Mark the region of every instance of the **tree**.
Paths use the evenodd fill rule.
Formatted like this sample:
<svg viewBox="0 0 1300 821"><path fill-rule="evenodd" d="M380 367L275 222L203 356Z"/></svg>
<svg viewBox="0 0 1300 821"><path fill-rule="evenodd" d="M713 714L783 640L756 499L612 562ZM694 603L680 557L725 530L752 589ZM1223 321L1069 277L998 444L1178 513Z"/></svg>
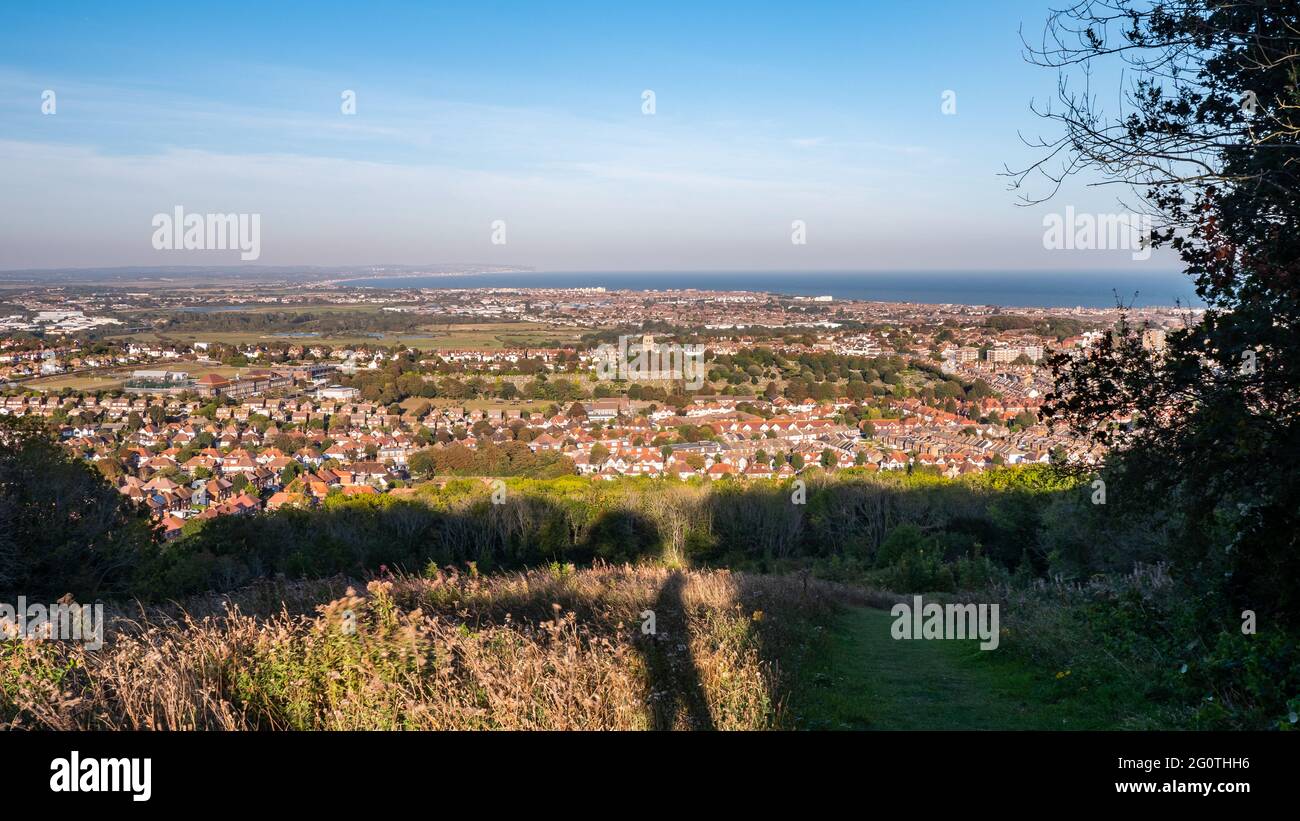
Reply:
<svg viewBox="0 0 1300 821"><path fill-rule="evenodd" d="M973 401L994 396L994 392L992 388L984 379L980 378L975 381L966 392L966 397L968 401Z"/></svg>
<svg viewBox="0 0 1300 821"><path fill-rule="evenodd" d="M437 463L434 457L436 451L430 447L414 452L408 459L407 466L410 473L427 478L437 475Z"/></svg>
<svg viewBox="0 0 1300 821"><path fill-rule="evenodd" d="M79 597L127 591L133 570L152 545L152 532L146 513L108 484L96 469L66 453L53 435L36 422L26 418L0 417L0 587L59 595L70 591Z"/></svg>
<svg viewBox="0 0 1300 821"><path fill-rule="evenodd" d="M120 459L112 457L105 457L95 462L95 466L105 479L111 483L115 484L120 477L124 475L125 470Z"/></svg>
<svg viewBox="0 0 1300 821"><path fill-rule="evenodd" d="M1024 410L1015 415L1011 421L1009 427L1016 430L1027 428L1037 424L1038 420L1036 416L1032 411Z"/></svg>
<svg viewBox="0 0 1300 821"><path fill-rule="evenodd" d="M1039 162L1014 174L1018 185L1035 173L1049 181L1049 197L1069 174L1083 172L1145 192L1144 209L1153 221L1149 243L1177 251L1208 310L1167 335L1163 352L1144 344L1143 328L1124 321L1077 361L1060 355L1050 361L1057 384L1045 407L1047 414L1112 450L1106 468L1111 500L1168 522L1175 574L1212 595L1203 599L1225 626L1245 607L1292 627L1300 626L1300 459L1300 314L1300 94L1297 90L1300 9L1295 2L1220 3L1207 0L1081 2L1053 16L1034 60L1061 73L1061 106L1044 115L1064 133L1038 143L1044 150ZM1092 71L1107 61L1123 61L1132 80L1123 118L1111 118L1097 108L1098 94L1069 84L1072 71Z"/></svg>

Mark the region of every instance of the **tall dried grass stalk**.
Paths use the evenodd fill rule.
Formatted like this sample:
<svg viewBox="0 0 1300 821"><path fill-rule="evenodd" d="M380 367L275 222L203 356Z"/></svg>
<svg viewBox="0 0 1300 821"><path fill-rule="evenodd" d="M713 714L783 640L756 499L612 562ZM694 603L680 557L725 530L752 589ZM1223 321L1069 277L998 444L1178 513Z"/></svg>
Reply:
<svg viewBox="0 0 1300 821"><path fill-rule="evenodd" d="M448 570L429 577L393 577L351 585L345 580L269 584L163 608L142 608L114 617L106 645L96 652L63 641L0 641L0 727L51 729L220 730L325 729L622 729L677 728L760 729L784 726L788 672L807 648L833 601L855 595L845 588L796 577L758 577L719 571L677 571L654 567L600 567L581 571L566 567L490 577ZM655 611L655 634L644 634L642 612Z"/></svg>

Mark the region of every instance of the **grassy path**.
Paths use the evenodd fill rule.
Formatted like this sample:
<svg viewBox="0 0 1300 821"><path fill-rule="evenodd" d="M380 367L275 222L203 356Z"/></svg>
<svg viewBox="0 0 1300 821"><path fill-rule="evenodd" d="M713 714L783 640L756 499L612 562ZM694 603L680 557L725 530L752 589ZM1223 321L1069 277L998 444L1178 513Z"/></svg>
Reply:
<svg viewBox="0 0 1300 821"><path fill-rule="evenodd" d="M792 704L798 726L805 729L959 730L1102 729L1114 726L1114 720L1100 705L1054 697L1051 674L1035 670L996 651L979 651L977 641L893 640L889 632L893 620L886 610L853 607L842 614L829 633L827 649L808 672Z"/></svg>

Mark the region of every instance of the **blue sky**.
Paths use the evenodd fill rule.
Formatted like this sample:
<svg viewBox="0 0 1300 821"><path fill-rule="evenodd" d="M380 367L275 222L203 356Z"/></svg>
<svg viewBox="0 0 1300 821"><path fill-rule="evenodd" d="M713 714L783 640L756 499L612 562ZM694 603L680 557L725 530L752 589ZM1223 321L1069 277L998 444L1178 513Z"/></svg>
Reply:
<svg viewBox="0 0 1300 821"><path fill-rule="evenodd" d="M245 212L262 214L262 265L494 262L558 270L752 269L827 270L1173 268L1167 256L1136 263L1126 251L1045 251L1043 214L1073 206L1080 211L1116 212L1122 191L1072 184L1046 206L1019 208L998 171L1031 158L1017 135L1045 133L1028 104L1053 96L1057 77L1022 61L1019 28L1040 32L1048 1L996 0L990 3L655 3L438 3L5 4L0 15L0 268L234 263L237 251L154 251L150 219L179 205L189 212ZM339 111L342 91L356 91L356 115ZM493 220L507 223L507 244L490 243ZM807 244L790 243L792 221L806 224ZM56 92L57 113L41 114L41 93ZM956 92L956 115L940 111L944 91ZM655 114L642 114L642 92L655 93ZM1114 82L1101 95L1118 100Z"/></svg>

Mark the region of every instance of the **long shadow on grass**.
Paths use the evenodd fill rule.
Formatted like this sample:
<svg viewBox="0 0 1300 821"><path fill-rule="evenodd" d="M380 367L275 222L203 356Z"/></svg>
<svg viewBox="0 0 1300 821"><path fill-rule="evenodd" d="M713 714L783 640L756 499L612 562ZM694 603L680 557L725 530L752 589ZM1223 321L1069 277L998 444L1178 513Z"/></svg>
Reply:
<svg viewBox="0 0 1300 821"><path fill-rule="evenodd" d="M514 490L498 505L481 482L466 481L439 491L423 490L414 498L381 495L332 499L314 510L285 509L261 516L223 516L197 526L178 540L143 552L133 570L134 594L153 600L235 589L261 579L361 576L382 568L418 573L428 567L475 565L480 573L564 563L635 562L659 554L670 541L697 563L778 571L794 561L825 561L871 555L898 522L911 522L960 536L953 545L979 541L988 556L1011 568L1025 551L1028 535L998 523L1004 518L1032 523L1038 501L1023 493L991 495L968 485L911 486L899 478L811 481L806 505L792 505L785 485L713 485L703 499L678 495L663 499L647 495L671 491L652 484L593 485L584 494L529 486ZM673 574L655 595L656 635L637 641L650 675L652 727L709 729L728 722L721 712L711 714L698 667L690 652L684 575ZM799 661L812 651L813 618L820 615L815 584L769 581L759 585L739 580L738 603L749 617L748 644L773 672L767 683L774 708L778 713L799 678ZM551 605L557 602L598 623L601 611L592 602L526 599L499 603L494 609L537 620L549 618ZM989 512L993 501L1016 514ZM691 522L680 532L661 528Z"/></svg>
<svg viewBox="0 0 1300 821"><path fill-rule="evenodd" d="M644 494L622 494L622 484L607 490L596 484L589 498L532 488L509 493L502 504L493 504L483 483L468 480L442 491L426 490L411 498L379 495L331 499L315 510L284 509L260 516L224 516L188 527L184 538L144 550L132 560L126 594L156 600L234 589L281 574L290 579L363 574L382 568L420 573L428 566L464 566L472 561L483 573L566 562L586 565L599 558L613 563L634 562L660 554L670 535L660 530L666 520L694 522L670 540L686 547L693 563L777 570L782 562L869 556L899 521L959 535L948 550L978 541L987 557L1013 568L1025 551L1027 536L1020 527L1005 528L986 510L992 497L966 486L909 487L900 480L812 481L806 505L792 505L785 487L760 483L712 488L704 499L669 499L666 507L648 504L651 496L675 489L646 484ZM1025 514L1000 512L998 517L1031 521L1030 499L1005 494L995 497L1001 505L1024 502ZM676 513L650 513L662 507Z"/></svg>
<svg viewBox="0 0 1300 821"><path fill-rule="evenodd" d="M691 653L686 608L683 593L687 580L681 572L673 572L661 587L654 604L655 632L638 643L648 669L651 694L651 714L654 730L669 730L680 728L699 730L711 730L715 728L697 666Z"/></svg>

